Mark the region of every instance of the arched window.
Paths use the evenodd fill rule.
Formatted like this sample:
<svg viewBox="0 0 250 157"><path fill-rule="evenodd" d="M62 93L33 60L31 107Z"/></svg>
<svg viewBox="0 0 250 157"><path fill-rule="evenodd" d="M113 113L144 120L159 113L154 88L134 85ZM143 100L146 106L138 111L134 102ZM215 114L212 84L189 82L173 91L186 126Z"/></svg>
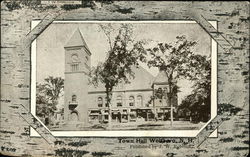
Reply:
<svg viewBox="0 0 250 157"><path fill-rule="evenodd" d="M143 106L143 100L141 95L138 95L137 98L137 102L138 106L144 107Z"/></svg>
<svg viewBox="0 0 250 157"><path fill-rule="evenodd" d="M72 102L76 102L77 96L76 95L72 95Z"/></svg>
<svg viewBox="0 0 250 157"><path fill-rule="evenodd" d="M102 97L98 97L98 101L97 99L98 103L98 107L102 107L103 105L103 101Z"/></svg>
<svg viewBox="0 0 250 157"><path fill-rule="evenodd" d="M164 93L169 93L168 88L166 87L164 87L163 90Z"/></svg>
<svg viewBox="0 0 250 157"><path fill-rule="evenodd" d="M107 103L107 97L105 97L105 107L109 107L109 105Z"/></svg>
<svg viewBox="0 0 250 157"><path fill-rule="evenodd" d="M117 107L121 107L122 105L122 96L117 96L116 103L117 101Z"/></svg>
<svg viewBox="0 0 250 157"><path fill-rule="evenodd" d="M129 99L129 106L134 106L135 101L134 96L130 96Z"/></svg>
<svg viewBox="0 0 250 157"><path fill-rule="evenodd" d="M163 90L163 98L166 99L166 94L169 93L169 89L166 87L164 87Z"/></svg>
<svg viewBox="0 0 250 157"><path fill-rule="evenodd" d="M69 120L74 121L78 121L79 120L79 116L77 111L74 110L74 112L73 110L69 116Z"/></svg>
<svg viewBox="0 0 250 157"><path fill-rule="evenodd" d="M162 99L163 95L163 91L162 88L158 88L156 91L156 98L161 99Z"/></svg>

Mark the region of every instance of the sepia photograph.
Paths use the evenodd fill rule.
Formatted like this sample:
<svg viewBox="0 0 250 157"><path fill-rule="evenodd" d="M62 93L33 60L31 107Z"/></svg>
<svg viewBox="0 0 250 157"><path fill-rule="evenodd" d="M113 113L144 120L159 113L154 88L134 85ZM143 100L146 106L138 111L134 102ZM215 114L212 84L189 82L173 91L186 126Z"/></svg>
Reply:
<svg viewBox="0 0 250 157"><path fill-rule="evenodd" d="M168 23L141 23L135 22L115 23L75 22L65 23L55 22L38 37L36 43L36 116L51 130L141 130L198 130L211 118L211 38L197 23L190 21L170 22Z"/></svg>
<svg viewBox="0 0 250 157"><path fill-rule="evenodd" d="M0 130L0 156L47 157L83 157L87 156L96 157L230 157L244 157L249 156L249 17L249 2L239 1L119 1L94 0L2 0L1 5L1 43Z"/></svg>

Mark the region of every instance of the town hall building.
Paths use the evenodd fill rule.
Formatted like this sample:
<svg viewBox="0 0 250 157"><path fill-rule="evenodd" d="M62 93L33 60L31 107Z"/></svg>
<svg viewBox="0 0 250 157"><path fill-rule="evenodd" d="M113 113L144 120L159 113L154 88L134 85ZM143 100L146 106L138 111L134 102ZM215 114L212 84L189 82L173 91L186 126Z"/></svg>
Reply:
<svg viewBox="0 0 250 157"><path fill-rule="evenodd" d="M84 126L88 126L92 124L101 123L108 123L109 110L111 113L111 123L126 123L140 121L165 120L170 119L170 105L168 97L163 93L167 93L169 90L166 73L162 71L155 77L150 74L147 70L140 66L138 67L133 67L134 77L129 84L121 83L113 89L110 109L106 103L106 98L105 87L103 84L96 87L88 83L89 77L88 73L89 73L91 66L91 52L86 43L80 30L77 29L64 47L65 51L65 74L64 97L64 119L66 123L80 123ZM171 100L172 106L177 107L177 93L175 93Z"/></svg>

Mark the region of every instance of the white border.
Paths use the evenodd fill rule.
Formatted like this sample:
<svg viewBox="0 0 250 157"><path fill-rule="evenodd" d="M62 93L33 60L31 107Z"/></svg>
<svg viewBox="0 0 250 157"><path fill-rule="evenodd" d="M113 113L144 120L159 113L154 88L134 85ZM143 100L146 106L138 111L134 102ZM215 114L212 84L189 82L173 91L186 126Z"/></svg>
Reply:
<svg viewBox="0 0 250 157"><path fill-rule="evenodd" d="M212 63L211 84L211 119L199 130L170 130L138 131L129 131L131 130L125 131L50 131L40 120L35 114L36 112L36 55L36 39L32 42L31 51L31 107L31 112L43 125L53 136L82 137L90 137L88 136L95 137L195 137L201 130L205 128L205 127L217 114L217 44L212 38L212 48L211 59ZM197 23L194 21L173 21L168 21L55 21L52 23ZM30 126L30 136L37 137L41 136ZM32 21L31 26L31 30L41 21L35 20L37 21ZM209 21L210 24L217 30L217 21ZM209 137L217 137L217 132L216 129Z"/></svg>

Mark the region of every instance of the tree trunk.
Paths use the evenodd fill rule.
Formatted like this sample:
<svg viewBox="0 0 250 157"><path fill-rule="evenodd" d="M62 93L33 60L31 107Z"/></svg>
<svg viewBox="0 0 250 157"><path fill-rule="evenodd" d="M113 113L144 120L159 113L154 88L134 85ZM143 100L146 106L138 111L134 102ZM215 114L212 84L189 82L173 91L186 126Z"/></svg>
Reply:
<svg viewBox="0 0 250 157"><path fill-rule="evenodd" d="M173 125L173 105L171 99L172 101L172 94L173 96L172 89L172 81L171 77L168 81L169 85L169 94L168 99L169 97L170 110L170 114L171 124L171 128Z"/></svg>
<svg viewBox="0 0 250 157"><path fill-rule="evenodd" d="M111 114L111 100L112 94L111 93L112 89L108 87L106 87L106 95L107 99L108 113L108 129L112 128L111 127L111 117L112 119Z"/></svg>
<svg viewBox="0 0 250 157"><path fill-rule="evenodd" d="M170 102L171 108L171 113L170 111L171 119L171 128L173 125L173 109L172 102L171 104ZM169 101L171 102L171 100Z"/></svg>

